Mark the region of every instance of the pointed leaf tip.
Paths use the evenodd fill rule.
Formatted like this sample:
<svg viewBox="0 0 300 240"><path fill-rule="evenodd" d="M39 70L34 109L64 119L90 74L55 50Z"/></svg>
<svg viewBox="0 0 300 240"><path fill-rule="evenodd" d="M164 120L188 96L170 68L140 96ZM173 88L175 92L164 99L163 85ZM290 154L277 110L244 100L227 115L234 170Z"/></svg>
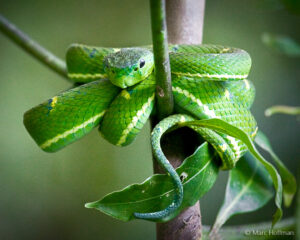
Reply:
<svg viewBox="0 0 300 240"><path fill-rule="evenodd" d="M87 203L84 205L86 209L87 208L95 208L96 207L95 204L96 206L95 202L91 202Z"/></svg>
<svg viewBox="0 0 300 240"><path fill-rule="evenodd" d="M140 184L133 184L128 186L122 190L111 193L100 200L86 204L86 208L94 208L110 216L123 221L129 221L135 218L133 214L136 212L153 212L161 210L170 204L174 196L174 187L171 178L165 174L155 174ZM184 192L184 198L179 210L166 218L152 221L165 222L175 217L185 208L193 205L212 187L216 180L218 173L218 166L215 160L215 152L207 143L203 143L195 152L195 153L186 159L180 167L176 169L178 174L185 177L183 182Z"/></svg>

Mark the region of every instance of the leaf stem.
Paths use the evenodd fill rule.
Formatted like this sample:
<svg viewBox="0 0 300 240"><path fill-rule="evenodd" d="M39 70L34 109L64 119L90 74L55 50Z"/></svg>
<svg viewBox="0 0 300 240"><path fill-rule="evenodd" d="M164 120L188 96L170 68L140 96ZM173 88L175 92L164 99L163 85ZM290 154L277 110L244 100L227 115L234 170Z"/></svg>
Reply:
<svg viewBox="0 0 300 240"><path fill-rule="evenodd" d="M0 31L19 46L34 57L47 66L62 76L68 79L67 75L66 66L65 62L46 49L44 48L20 30L14 25L1 15L0 16Z"/></svg>
<svg viewBox="0 0 300 240"><path fill-rule="evenodd" d="M156 83L156 94L158 114L159 119L166 117L172 113L174 105L173 100L172 90L171 83L171 76L169 56L168 49L167 32L165 12L165 0L150 0L151 18L152 32L153 48L155 65Z"/></svg>

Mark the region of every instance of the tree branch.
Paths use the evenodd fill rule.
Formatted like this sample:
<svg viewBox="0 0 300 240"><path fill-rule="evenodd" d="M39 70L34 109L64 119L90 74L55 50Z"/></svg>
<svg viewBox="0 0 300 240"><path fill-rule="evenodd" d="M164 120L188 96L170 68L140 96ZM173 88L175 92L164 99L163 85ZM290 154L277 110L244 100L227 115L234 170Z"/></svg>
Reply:
<svg viewBox="0 0 300 240"><path fill-rule="evenodd" d="M27 52L44 64L62 76L68 79L67 75L66 66L65 62L34 41L28 36L11 23L1 15L0 16L0 31L9 38L22 48Z"/></svg>
<svg viewBox="0 0 300 240"><path fill-rule="evenodd" d="M159 119L163 119L169 115L173 112L173 99L171 81L171 74L169 58L168 49L167 32L165 12L165 0L150 0L151 20L152 29L153 49L155 65L156 85L156 95L158 115Z"/></svg>
<svg viewBox="0 0 300 240"><path fill-rule="evenodd" d="M202 35L204 12L204 6L205 0L166 0L166 15L168 30L169 42L175 44L202 44ZM195 205L186 209L178 216L172 220L166 223L157 223L156 227L157 233L157 240L179 240L183 239L188 240L197 240L201 238L201 231L202 227L200 209L200 204L198 201ZM187 156L190 156L199 145L199 139L196 133L189 129L183 128L170 133L163 137L161 143L163 151L174 168L178 167ZM154 172L159 173L164 172L160 168L156 161L154 161ZM152 126L156 125L152 118ZM152 20L152 29L154 24L153 19ZM151 16L153 16L153 11Z"/></svg>
<svg viewBox="0 0 300 240"><path fill-rule="evenodd" d="M167 12L167 21L169 42L175 44L201 44L203 35L204 14L205 6L205 0L170 0L166 0L167 2L166 8Z"/></svg>
<svg viewBox="0 0 300 240"><path fill-rule="evenodd" d="M269 117L270 116L276 114L284 114L295 115L299 115L300 113L300 107L296 107L280 105L275 105L265 110L265 116Z"/></svg>

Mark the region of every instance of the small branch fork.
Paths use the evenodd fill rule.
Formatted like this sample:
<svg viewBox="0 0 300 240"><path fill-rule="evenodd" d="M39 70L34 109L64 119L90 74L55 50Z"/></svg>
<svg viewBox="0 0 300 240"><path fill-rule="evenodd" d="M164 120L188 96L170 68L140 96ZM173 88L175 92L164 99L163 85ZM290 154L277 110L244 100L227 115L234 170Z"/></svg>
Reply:
<svg viewBox="0 0 300 240"><path fill-rule="evenodd" d="M65 62L34 41L28 36L11 23L1 15L0 16L0 31L28 53L44 64L48 67L56 72L62 76L68 79L67 75L66 66Z"/></svg>

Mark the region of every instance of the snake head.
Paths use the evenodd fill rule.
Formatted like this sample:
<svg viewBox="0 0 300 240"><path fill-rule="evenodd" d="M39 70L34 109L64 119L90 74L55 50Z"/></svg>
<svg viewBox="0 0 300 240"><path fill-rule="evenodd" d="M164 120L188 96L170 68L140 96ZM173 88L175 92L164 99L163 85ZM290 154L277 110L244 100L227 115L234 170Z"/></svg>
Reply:
<svg viewBox="0 0 300 240"><path fill-rule="evenodd" d="M107 75L110 81L115 85L122 88L126 88L135 84L145 79L152 73L154 65L153 53L147 49L139 48L124 48L119 51L115 53L110 54L104 58L104 68Z"/></svg>

